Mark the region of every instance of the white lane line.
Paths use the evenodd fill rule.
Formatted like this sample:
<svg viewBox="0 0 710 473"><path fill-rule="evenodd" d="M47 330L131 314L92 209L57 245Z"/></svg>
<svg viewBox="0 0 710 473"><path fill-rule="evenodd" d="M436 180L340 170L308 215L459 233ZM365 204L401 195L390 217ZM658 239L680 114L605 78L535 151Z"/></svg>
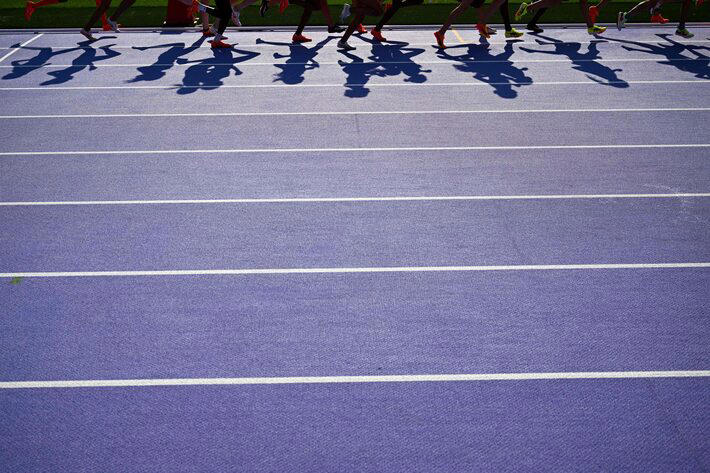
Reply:
<svg viewBox="0 0 710 473"><path fill-rule="evenodd" d="M40 90L49 91L72 90L151 90L200 89L204 90L227 89L292 88L318 88L369 87L459 87L482 86L499 86L566 85L622 85L626 84L635 85L700 84L710 84L710 80L702 79L692 80L625 80L601 82L591 80L585 81L551 81L547 82L541 81L517 82L510 81L502 82L419 82L383 83L347 83L313 84L306 83L294 84L255 84L191 85L174 84L170 85L118 86L43 86L21 87L1 87L0 91L31 91Z"/></svg>
<svg viewBox="0 0 710 473"><path fill-rule="evenodd" d="M522 63L574 63L639 62L666 63L696 61L707 61L707 58L682 58L668 59L646 58L632 58L628 59L618 58L601 58L597 59L581 59L577 60L565 59L527 59L505 60L463 60L455 59L449 60L411 61L358 61L354 62L334 61L318 61L319 66L352 66L361 65L365 66L378 65L401 65L405 64L416 65L443 65L495 63L517 64ZM107 68L116 67L144 68L153 67L183 67L187 68L202 67L208 68L218 66L269 66L290 67L310 65L314 62L264 62L248 61L246 62L233 62L215 63L211 62L199 63L115 63L96 63L74 64L0 65L0 68L26 68L31 69L81 67ZM212 58L204 58L206 62Z"/></svg>
<svg viewBox="0 0 710 473"><path fill-rule="evenodd" d="M129 277L152 276L184 276L251 275L327 274L366 273L401 273L424 272L476 272L499 271L557 271L582 270L649 269L710 268L710 262L687 262L685 263L636 263L614 264L585 264L521 265L474 266L425 266L403 267L369 267L315 268L285 268L259 269L163 270L100 271L46 272L18 272L0 273L0 278L45 278L68 277Z"/></svg>
<svg viewBox="0 0 710 473"><path fill-rule="evenodd" d="M0 152L0 156L37 156L60 155L131 155L142 154L155 155L178 154L230 154L273 153L319 153L326 152L330 153L343 152L403 152L432 151L436 152L445 151L487 151L510 150L575 150L598 149L651 149L674 148L708 148L710 144L601 144L599 145L550 145L528 146L470 146L448 147L395 147L349 148L345 147L333 148L284 148L262 149L218 149L146 150L62 151L28 151Z"/></svg>
<svg viewBox="0 0 710 473"><path fill-rule="evenodd" d="M618 199L697 198L710 198L710 193L677 193L675 194L594 194L572 195L490 195L468 196L434 196L348 197L294 198L244 198L222 199L142 200L102 200L80 201L30 201L0 202L0 207L37 206L68 206L91 205L150 205L173 204L238 204L289 203L319 203L394 202L427 201L478 201L501 200L560 200L583 199Z"/></svg>
<svg viewBox="0 0 710 473"><path fill-rule="evenodd" d="M460 374L383 375L376 375L285 377L244 377L222 378L179 378L87 380L25 381L0 382L0 389L35 389L68 388L127 387L238 385L308 384L370 383L439 382L506 381L549 380L641 379L648 378L703 378L710 377L710 370L679 370L675 371L625 371L506 373Z"/></svg>
<svg viewBox="0 0 710 473"><path fill-rule="evenodd" d="M312 111L290 112L213 112L161 113L125 113L103 114L67 114L45 115L0 115L0 119L49 119L62 118L66 119L85 118L122 118L177 117L228 117L281 116L328 116L351 115L412 115L475 114L503 114L507 113L518 114L571 113L611 113L615 112L628 113L651 112L701 112L710 111L710 107L674 107L670 108L618 108L596 109L547 109L513 110L509 109L499 110L419 110L383 111L379 110L367 111Z"/></svg>
<svg viewBox="0 0 710 473"><path fill-rule="evenodd" d="M29 45L29 44L38 39L44 35L44 33L39 33L41 34L38 34L32 38L21 44L17 47L11 49L8 53L1 57L0 58L0 63L4 62L3 61L19 51L20 50L25 46ZM12 66L6 66L9 67L14 67ZM4 66L0 66L1 67L6 67Z"/></svg>

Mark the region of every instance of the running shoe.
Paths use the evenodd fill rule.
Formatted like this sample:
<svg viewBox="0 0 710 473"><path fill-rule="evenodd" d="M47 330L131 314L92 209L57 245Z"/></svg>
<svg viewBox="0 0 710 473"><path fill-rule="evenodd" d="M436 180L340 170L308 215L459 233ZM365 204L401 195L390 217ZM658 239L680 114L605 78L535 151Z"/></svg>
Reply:
<svg viewBox="0 0 710 473"><path fill-rule="evenodd" d="M355 29L358 33L363 34L367 33L367 31L365 27L361 24L358 24Z"/></svg>
<svg viewBox="0 0 710 473"><path fill-rule="evenodd" d="M89 30L82 29L81 28L80 33L88 39L86 40L92 41L96 41L96 38L93 36L91 31Z"/></svg>
<svg viewBox="0 0 710 473"><path fill-rule="evenodd" d="M268 0L262 0L261 3L259 10L260 16L263 17L264 17L268 9Z"/></svg>
<svg viewBox="0 0 710 473"><path fill-rule="evenodd" d="M26 21L30 21L31 16L32 16L36 9L34 5L29 1L27 1L24 16L25 14Z"/></svg>
<svg viewBox="0 0 710 473"><path fill-rule="evenodd" d="M305 35L299 34L294 34L292 38L292 42L295 43L300 43L311 42L312 40L313 39L303 36Z"/></svg>
<svg viewBox="0 0 710 473"><path fill-rule="evenodd" d="M669 20L665 18L659 13L656 13L651 16L650 22L655 23L664 24L669 22Z"/></svg>
<svg viewBox="0 0 710 473"><path fill-rule="evenodd" d="M232 45L224 42L221 40L227 38L223 38L219 40L217 40L211 41L211 48L214 49L225 49L232 48Z"/></svg>
<svg viewBox="0 0 710 473"><path fill-rule="evenodd" d="M351 14L351 5L346 3L343 6L340 17L340 21L344 23L346 18L348 18Z"/></svg>
<svg viewBox="0 0 710 473"><path fill-rule="evenodd" d="M111 20L111 18L107 18L106 22L108 24L112 31L119 33L121 32L118 22L116 21Z"/></svg>
<svg viewBox="0 0 710 473"><path fill-rule="evenodd" d="M480 35L484 37L485 39L489 39L491 35L489 33L487 27L487 25L483 23L478 23L477 22L476 27Z"/></svg>
<svg viewBox="0 0 710 473"><path fill-rule="evenodd" d="M511 30L505 32L505 37L508 38L518 38L524 35L524 33L519 31L514 28L511 28Z"/></svg>
<svg viewBox="0 0 710 473"><path fill-rule="evenodd" d="M684 38L687 39L694 37L694 34L690 32L685 28L678 28L675 33L675 34Z"/></svg>
<svg viewBox="0 0 710 473"><path fill-rule="evenodd" d="M345 28L342 27L337 25L335 25L331 27L328 27L328 33L341 33L345 31Z"/></svg>
<svg viewBox="0 0 710 473"><path fill-rule="evenodd" d="M437 44L440 49L446 49L446 47L444 43L445 33L441 33L437 30L434 34Z"/></svg>
<svg viewBox="0 0 710 473"><path fill-rule="evenodd" d="M487 25L486 24L488 34L490 35L494 35L497 34L497 30L494 28Z"/></svg>
<svg viewBox="0 0 710 473"><path fill-rule="evenodd" d="M528 23L526 26L526 28L534 33L538 34L544 32L544 29L539 27L537 24L533 23Z"/></svg>
<svg viewBox="0 0 710 473"><path fill-rule="evenodd" d="M341 50L348 51L354 50L357 49L346 42L347 41L340 40L337 44L337 48Z"/></svg>
<svg viewBox="0 0 710 473"><path fill-rule="evenodd" d="M523 17L527 15L528 11L529 4L524 2L520 5L514 16L515 20L518 21Z"/></svg>
<svg viewBox="0 0 710 473"><path fill-rule="evenodd" d="M203 37L211 37L215 36L215 33L209 28L205 29L203 29L202 32Z"/></svg>
<svg viewBox="0 0 710 473"><path fill-rule="evenodd" d="M386 38L383 37L380 31L374 28L371 31L371 35L379 42L386 42Z"/></svg>
<svg viewBox="0 0 710 473"><path fill-rule="evenodd" d="M598 7L596 6L590 6L588 11L589 13L589 19L593 24L596 23L599 13Z"/></svg>
<svg viewBox="0 0 710 473"><path fill-rule="evenodd" d="M627 20L627 13L625 12L619 12L617 16L617 22L616 24L619 31L623 29Z"/></svg>
<svg viewBox="0 0 710 473"><path fill-rule="evenodd" d="M590 35L594 35L601 34L605 32L607 28L603 26L595 25L594 25L590 27L589 26L587 30Z"/></svg>

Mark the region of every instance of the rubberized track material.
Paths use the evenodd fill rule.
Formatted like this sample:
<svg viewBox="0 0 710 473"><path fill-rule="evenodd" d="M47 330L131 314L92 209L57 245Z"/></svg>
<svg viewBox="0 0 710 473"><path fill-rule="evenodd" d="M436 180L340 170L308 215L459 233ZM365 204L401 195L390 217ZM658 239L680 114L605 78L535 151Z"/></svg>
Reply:
<svg viewBox="0 0 710 473"><path fill-rule="evenodd" d="M0 329L0 463L5 471L707 471L710 467L710 123L710 27L692 26L696 38L680 41L669 28L633 27L591 38L582 27L554 28L507 43L499 35L483 45L471 29L457 29L444 52L433 47L429 30L384 31L392 43L374 44L366 36L351 39L357 50L341 54L323 30L311 31L314 43L291 46L289 32L234 31L235 49L215 52L193 32L104 34L95 44L77 43L77 34L0 33Z"/></svg>

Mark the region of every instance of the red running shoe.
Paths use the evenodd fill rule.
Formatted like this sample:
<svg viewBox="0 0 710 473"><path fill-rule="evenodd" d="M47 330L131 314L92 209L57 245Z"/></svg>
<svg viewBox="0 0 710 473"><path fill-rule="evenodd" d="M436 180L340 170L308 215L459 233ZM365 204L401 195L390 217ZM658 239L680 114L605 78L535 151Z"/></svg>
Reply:
<svg viewBox="0 0 710 473"><path fill-rule="evenodd" d="M211 48L214 49L227 49L232 48L232 45L219 40L216 41L211 41Z"/></svg>
<svg viewBox="0 0 710 473"><path fill-rule="evenodd" d="M489 39L491 35L490 34L488 30L487 25L483 23L478 23L477 22L476 27L478 30L480 35L487 39Z"/></svg>
<svg viewBox="0 0 710 473"><path fill-rule="evenodd" d="M25 15L26 21L30 21L31 16L32 16L36 9L34 5L29 1L28 0L26 4Z"/></svg>
<svg viewBox="0 0 710 473"><path fill-rule="evenodd" d="M386 42L386 38L383 37L380 31L374 28L371 31L372 36L378 41L381 42Z"/></svg>
<svg viewBox="0 0 710 473"><path fill-rule="evenodd" d="M202 29L202 33L203 37L213 37L215 34L208 28L203 30Z"/></svg>
<svg viewBox="0 0 710 473"><path fill-rule="evenodd" d="M294 34L292 38L292 42L297 43L303 43L312 41L312 39L304 36L305 35L299 34Z"/></svg>
<svg viewBox="0 0 710 473"><path fill-rule="evenodd" d="M651 16L651 22L653 23L657 23L664 24L669 22L669 20L663 17L660 13L656 13Z"/></svg>
<svg viewBox="0 0 710 473"><path fill-rule="evenodd" d="M599 14L599 10L598 10L597 6L590 6L588 11L589 13L589 19L593 25L594 24L595 24Z"/></svg>
<svg viewBox="0 0 710 473"><path fill-rule="evenodd" d="M437 44L440 49L446 49L444 42L445 33L441 33L437 30L434 34Z"/></svg>
<svg viewBox="0 0 710 473"><path fill-rule="evenodd" d="M358 24L356 28L356 31L361 34L363 34L367 33L367 31L362 24Z"/></svg>

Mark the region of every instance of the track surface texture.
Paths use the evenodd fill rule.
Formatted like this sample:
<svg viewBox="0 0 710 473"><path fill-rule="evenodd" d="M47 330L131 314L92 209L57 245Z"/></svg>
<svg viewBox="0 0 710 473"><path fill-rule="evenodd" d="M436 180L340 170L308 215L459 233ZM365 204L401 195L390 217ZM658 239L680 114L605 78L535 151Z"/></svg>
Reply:
<svg viewBox="0 0 710 473"><path fill-rule="evenodd" d="M335 37L313 27L311 44L291 45L291 31L229 31L234 50L213 51L194 31L104 33L96 43L78 42L77 33L0 33L0 460L3 471L245 471L462 472L485 471L709 471L710 459L710 26L691 24L692 40L673 36L674 27L633 26L594 37L579 27L553 27L506 42L501 32L484 43L470 27L448 32L446 50L435 49L429 29L384 29L388 43L372 43L370 34L353 37L354 52L338 52Z"/></svg>

